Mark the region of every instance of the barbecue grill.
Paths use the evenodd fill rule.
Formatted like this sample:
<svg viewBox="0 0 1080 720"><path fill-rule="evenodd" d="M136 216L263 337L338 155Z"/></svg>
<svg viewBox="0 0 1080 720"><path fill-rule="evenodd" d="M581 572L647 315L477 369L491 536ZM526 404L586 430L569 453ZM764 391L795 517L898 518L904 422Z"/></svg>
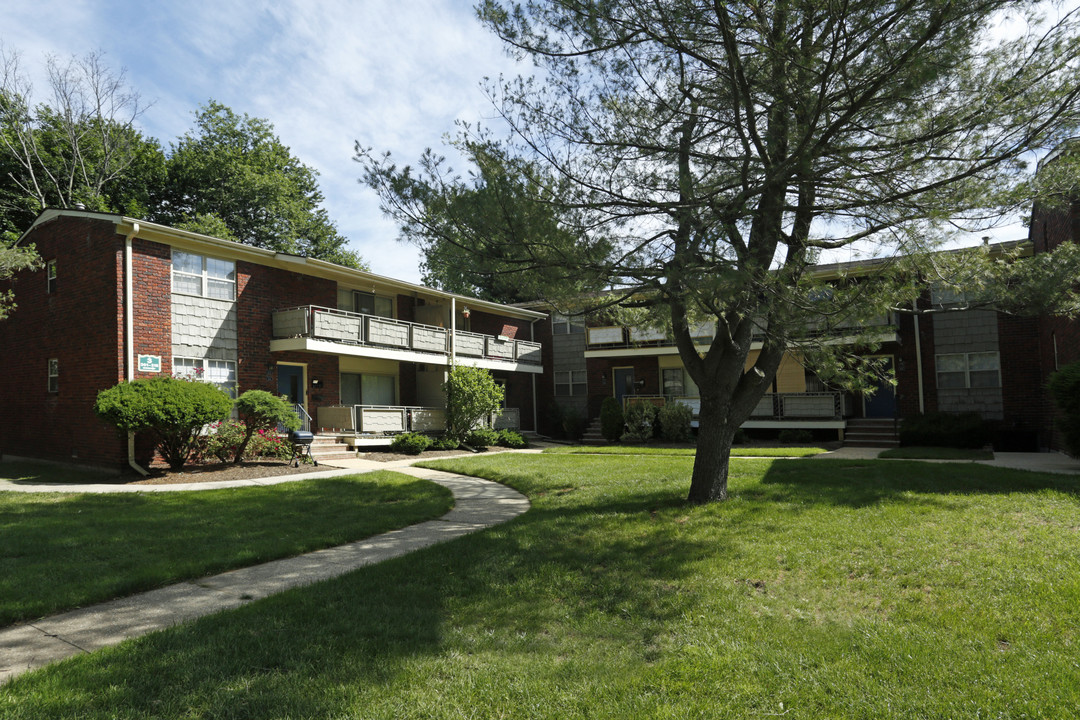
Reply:
<svg viewBox="0 0 1080 720"><path fill-rule="evenodd" d="M305 457L311 460L314 466L318 466L318 462L312 457L312 444L314 439L314 435L311 431L296 430L290 431L288 436L293 446L292 467L298 467L300 463Z"/></svg>

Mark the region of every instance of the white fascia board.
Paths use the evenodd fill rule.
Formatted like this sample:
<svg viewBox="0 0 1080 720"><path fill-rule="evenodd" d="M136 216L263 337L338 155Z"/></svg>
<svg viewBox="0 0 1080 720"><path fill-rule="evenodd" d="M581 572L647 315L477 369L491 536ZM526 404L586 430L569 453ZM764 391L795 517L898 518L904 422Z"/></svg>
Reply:
<svg viewBox="0 0 1080 720"><path fill-rule="evenodd" d="M674 346L656 346L658 347L635 348L623 348L592 350L584 350L585 359L602 358L621 358L651 356L674 355L680 354L678 348ZM700 354L708 351L710 345L694 345ZM754 341L751 346L751 350L759 350L762 346L761 341Z"/></svg>
<svg viewBox="0 0 1080 720"><path fill-rule="evenodd" d="M351 345L301 337L273 340L270 344L270 352L293 351L389 360L395 361L441 365L449 365L449 358L444 355L419 353L414 351Z"/></svg>
<svg viewBox="0 0 1080 720"><path fill-rule="evenodd" d="M511 361L506 361L458 356L456 360L457 364L477 367L492 370L529 373L536 374L542 374L544 370L542 366Z"/></svg>
<svg viewBox="0 0 1080 720"><path fill-rule="evenodd" d="M352 269L326 261L263 249L150 222L127 217L88 214L105 219L112 219L117 225L117 233L124 235L130 233L135 224L139 225L138 236L172 246L238 259L331 280L358 287L370 285L386 288L406 294L415 294L436 299L454 298L473 308L521 319L536 320L548 317L544 313L454 294L361 270ZM55 211L54 215L71 214L67 211Z"/></svg>

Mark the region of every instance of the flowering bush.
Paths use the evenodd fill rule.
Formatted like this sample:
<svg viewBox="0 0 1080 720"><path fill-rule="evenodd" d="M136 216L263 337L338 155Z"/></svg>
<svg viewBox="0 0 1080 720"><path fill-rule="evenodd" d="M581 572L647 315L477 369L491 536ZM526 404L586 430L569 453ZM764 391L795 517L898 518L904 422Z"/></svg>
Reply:
<svg viewBox="0 0 1080 720"><path fill-rule="evenodd" d="M201 459L205 461L214 458L223 463L238 461L236 455L246 435L246 425L241 422L229 420L210 424L208 433L204 436L200 451ZM288 441L273 430L260 429L253 434L240 460L251 460L257 458L289 459L292 455L292 446Z"/></svg>

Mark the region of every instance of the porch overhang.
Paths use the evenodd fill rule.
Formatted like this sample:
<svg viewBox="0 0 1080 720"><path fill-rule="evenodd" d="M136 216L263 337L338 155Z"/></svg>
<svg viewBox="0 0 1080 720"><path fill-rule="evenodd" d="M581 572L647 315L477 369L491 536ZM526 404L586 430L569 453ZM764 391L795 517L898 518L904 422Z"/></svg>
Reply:
<svg viewBox="0 0 1080 720"><path fill-rule="evenodd" d="M447 366L450 364L448 355L418 352L410 350L355 345L303 337L270 340L270 352L307 352L311 353L387 360ZM543 366L509 360L469 357L460 355L455 359L458 364L473 366L489 370L543 374Z"/></svg>

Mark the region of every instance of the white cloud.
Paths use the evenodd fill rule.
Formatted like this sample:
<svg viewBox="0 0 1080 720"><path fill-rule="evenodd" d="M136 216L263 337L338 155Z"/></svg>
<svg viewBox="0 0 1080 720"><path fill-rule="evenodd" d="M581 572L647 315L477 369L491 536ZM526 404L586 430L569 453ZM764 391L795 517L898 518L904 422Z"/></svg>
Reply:
<svg viewBox="0 0 1080 720"><path fill-rule="evenodd" d="M0 14L0 38L23 53L26 67L40 73L44 54L79 55L101 48L113 67L127 67L129 83L154 104L143 117L144 130L167 145L191 127L193 111L212 98L248 115L270 119L280 137L303 162L318 169L329 215L376 272L417 282L419 257L415 249L395 242L397 227L380 213L374 192L359 184L360 166L352 160L354 142L393 153L401 163L415 162L424 148L438 145L457 119L473 121L493 114L478 85L484 76L516 72L513 63L503 55L499 41L475 20L469 3L446 0L410 0L402 2L317 2L294 0L271 3L196 2L77 2L46 0L33 3L6 3Z"/></svg>

